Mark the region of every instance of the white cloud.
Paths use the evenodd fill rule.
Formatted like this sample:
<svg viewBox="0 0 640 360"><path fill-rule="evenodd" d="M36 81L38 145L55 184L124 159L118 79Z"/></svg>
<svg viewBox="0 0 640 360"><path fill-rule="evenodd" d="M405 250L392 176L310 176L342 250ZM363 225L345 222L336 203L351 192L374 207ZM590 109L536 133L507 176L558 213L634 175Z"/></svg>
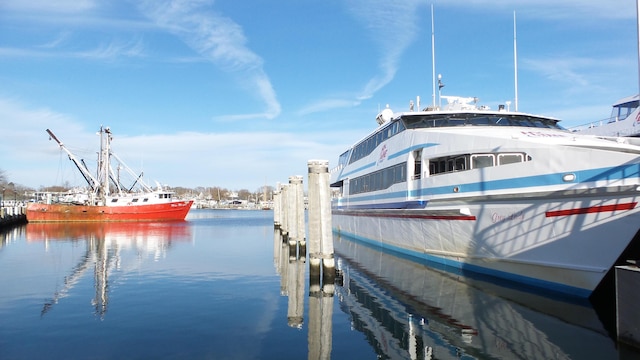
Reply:
<svg viewBox="0 0 640 360"><path fill-rule="evenodd" d="M347 5L350 12L359 23L367 30L372 41L378 48L379 57L378 62L379 74L372 74L371 79L364 84L363 88L351 96L346 96L340 99L334 98L320 100L304 107L299 113L306 114L331 110L341 108L357 106L363 101L372 98L375 93L394 80L401 58L410 45L414 42L418 30L419 8L427 4L424 0L387 1L383 0L351 0Z"/></svg>
<svg viewBox="0 0 640 360"><path fill-rule="evenodd" d="M91 0L57 0L53 1L49 0L4 0L0 5L0 9L23 12L34 13L46 13L69 14L86 12L97 7L97 1Z"/></svg>
<svg viewBox="0 0 640 360"><path fill-rule="evenodd" d="M263 68L263 59L246 46L247 41L240 26L232 20L217 13L207 7L213 2L203 1L146 1L141 7L143 12L158 25L177 35L189 46L202 56L226 71L235 74L243 86L252 94L256 93L267 107L262 116L271 119L276 117L281 113L281 108L270 80Z"/></svg>

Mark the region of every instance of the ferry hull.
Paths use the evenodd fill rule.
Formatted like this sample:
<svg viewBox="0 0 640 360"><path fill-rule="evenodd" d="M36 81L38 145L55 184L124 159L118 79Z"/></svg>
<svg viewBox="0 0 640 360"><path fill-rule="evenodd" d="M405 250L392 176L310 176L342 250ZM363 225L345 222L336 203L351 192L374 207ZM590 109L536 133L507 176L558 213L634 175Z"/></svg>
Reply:
<svg viewBox="0 0 640 360"><path fill-rule="evenodd" d="M167 203L143 205L113 206L91 206L60 204L52 204L30 203L27 207L26 214L28 222L132 222L155 221L175 221L184 220L192 205L193 201L176 201Z"/></svg>
<svg viewBox="0 0 640 360"><path fill-rule="evenodd" d="M583 198L565 199L543 198L524 203L515 201L490 201L480 204L467 204L456 212L453 206L428 206L421 210L397 210L333 209L333 230L342 235L373 246L412 257L419 261L434 263L493 276L540 289L580 297L589 297L638 232L640 221L639 196L631 193L627 196L587 199Z"/></svg>

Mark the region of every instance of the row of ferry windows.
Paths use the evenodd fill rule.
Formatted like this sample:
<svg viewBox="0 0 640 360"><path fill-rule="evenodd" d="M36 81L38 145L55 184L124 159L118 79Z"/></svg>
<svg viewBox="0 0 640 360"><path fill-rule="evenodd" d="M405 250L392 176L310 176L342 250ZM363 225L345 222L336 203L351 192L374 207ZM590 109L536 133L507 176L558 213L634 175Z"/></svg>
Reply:
<svg viewBox="0 0 640 360"><path fill-rule="evenodd" d="M479 126L511 126L544 128L563 129L556 120L526 115L515 115L456 114L447 116L437 115L417 115L403 116L400 121L396 121L382 130L374 134L354 147L348 163L352 163L365 157L371 153L377 146L394 135L406 129L460 126L470 125ZM341 156L340 163L346 162L347 151Z"/></svg>
<svg viewBox="0 0 640 360"><path fill-rule="evenodd" d="M531 161L531 157L523 153L490 153L486 154L469 154L429 159L429 175L435 175L459 171L503 165L527 161ZM407 179L406 175L407 171L406 163L402 163L365 175L352 179L349 185L349 191L350 195L387 189L393 184L405 182ZM418 150L414 167L414 173L411 179L419 179L421 172L421 162Z"/></svg>
<svg viewBox="0 0 640 360"><path fill-rule="evenodd" d="M352 179L349 184L349 194L356 194L386 189L392 185L398 183L406 182L407 167L405 162L362 176Z"/></svg>
<svg viewBox="0 0 640 360"><path fill-rule="evenodd" d="M523 153L489 153L485 154L469 154L457 156L451 156L432 159L429 160L429 174L434 175L444 173L495 166L521 162L530 161L531 157Z"/></svg>
<svg viewBox="0 0 640 360"><path fill-rule="evenodd" d="M396 121L391 124L384 129L374 134L360 143L354 147L349 163L352 163L360 159L365 157L371 153L375 148L383 142L405 129L403 123Z"/></svg>

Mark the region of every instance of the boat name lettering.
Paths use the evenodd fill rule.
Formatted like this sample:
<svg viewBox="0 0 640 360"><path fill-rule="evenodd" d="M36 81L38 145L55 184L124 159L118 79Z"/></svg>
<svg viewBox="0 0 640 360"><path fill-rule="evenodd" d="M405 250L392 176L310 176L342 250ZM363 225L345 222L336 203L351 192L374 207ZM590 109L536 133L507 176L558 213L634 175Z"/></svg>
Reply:
<svg viewBox="0 0 640 360"><path fill-rule="evenodd" d="M565 137L565 135L561 134L548 133L537 131L521 131L521 133L529 137Z"/></svg>
<svg viewBox="0 0 640 360"><path fill-rule="evenodd" d="M524 216L522 212L520 211L521 212L517 212L506 215L495 213L492 214L492 222L495 223L501 222L505 221L524 220Z"/></svg>

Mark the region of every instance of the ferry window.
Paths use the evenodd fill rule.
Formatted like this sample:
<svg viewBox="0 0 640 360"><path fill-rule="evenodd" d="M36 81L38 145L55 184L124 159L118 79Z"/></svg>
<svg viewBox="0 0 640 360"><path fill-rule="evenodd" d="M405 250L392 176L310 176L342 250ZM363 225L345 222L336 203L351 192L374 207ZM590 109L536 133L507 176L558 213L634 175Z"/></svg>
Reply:
<svg viewBox="0 0 640 360"><path fill-rule="evenodd" d="M466 124L467 123L466 119L462 118L449 118L447 124L449 126L461 126Z"/></svg>
<svg viewBox="0 0 640 360"><path fill-rule="evenodd" d="M489 167L494 166L494 155L492 154L474 154L476 155L471 155L471 169Z"/></svg>
<svg viewBox="0 0 640 360"><path fill-rule="evenodd" d="M422 154L422 150L417 150L415 151L414 152L414 166L413 179L420 179L421 177L421 173L422 171L421 166L422 158L421 160Z"/></svg>
<svg viewBox="0 0 640 360"><path fill-rule="evenodd" d="M510 120L508 118L504 117L501 117L496 119L495 124L499 126L510 126L512 125Z"/></svg>
<svg viewBox="0 0 640 360"><path fill-rule="evenodd" d="M467 168L466 162L466 157L462 156L455 158L455 170L457 171L466 170Z"/></svg>
<svg viewBox="0 0 640 360"><path fill-rule="evenodd" d="M346 165L348 159L349 153L349 151L345 151L342 155L340 155L338 163L340 164L338 165Z"/></svg>
<svg viewBox="0 0 640 360"><path fill-rule="evenodd" d="M455 170L455 163L454 159L449 159L447 162L447 172L451 172Z"/></svg>
<svg viewBox="0 0 640 360"><path fill-rule="evenodd" d="M523 154L520 154L517 153L513 154L498 154L498 163L499 165L503 165L513 163L523 162L524 158Z"/></svg>
<svg viewBox="0 0 640 360"><path fill-rule="evenodd" d="M486 116L482 116L478 117L474 117L472 120L471 118L471 124L474 125L494 125L494 122L489 120L491 119L490 118Z"/></svg>
<svg viewBox="0 0 640 360"><path fill-rule="evenodd" d="M432 175L436 174L436 172L437 164L435 162L431 161L429 163L429 174Z"/></svg>

